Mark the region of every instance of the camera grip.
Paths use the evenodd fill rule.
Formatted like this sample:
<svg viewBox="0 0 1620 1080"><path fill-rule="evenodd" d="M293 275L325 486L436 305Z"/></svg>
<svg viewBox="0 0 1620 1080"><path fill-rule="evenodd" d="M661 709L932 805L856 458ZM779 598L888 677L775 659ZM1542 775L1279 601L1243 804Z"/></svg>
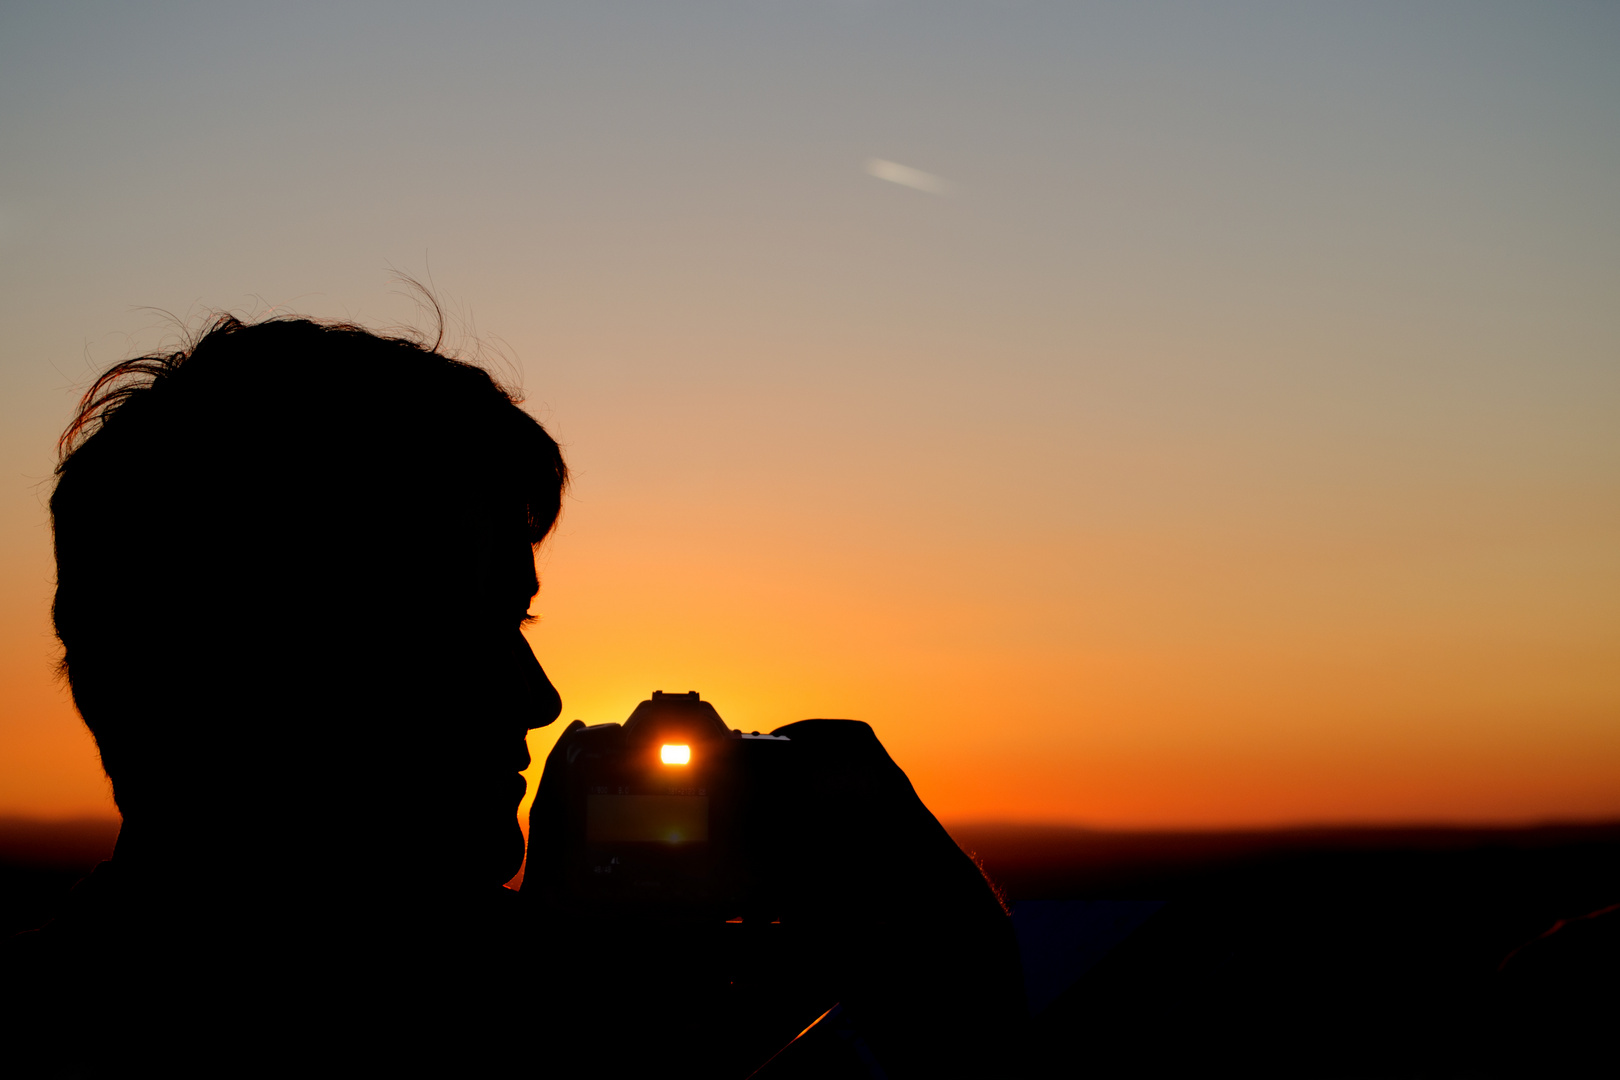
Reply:
<svg viewBox="0 0 1620 1080"><path fill-rule="evenodd" d="M786 725L772 733L789 737L798 750L800 775L792 796L777 808L790 856L781 866L784 914L814 946L806 951L825 967L822 973L891 1072L897 1075L1001 1074L1010 1070L1008 1055L1025 1011L1016 942L1004 909L983 875L923 803L869 726L859 721L818 719Z"/></svg>

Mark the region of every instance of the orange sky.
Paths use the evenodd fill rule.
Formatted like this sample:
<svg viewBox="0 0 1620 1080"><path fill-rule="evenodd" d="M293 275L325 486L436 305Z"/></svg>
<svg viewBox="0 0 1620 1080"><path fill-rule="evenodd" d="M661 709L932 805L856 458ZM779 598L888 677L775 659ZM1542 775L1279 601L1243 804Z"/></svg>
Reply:
<svg viewBox="0 0 1620 1080"><path fill-rule="evenodd" d="M94 371L173 336L165 315L288 310L385 326L421 321L390 269L428 276L452 311L452 342L489 359L564 443L578 483L544 554L534 642L573 719L621 721L650 690L701 690L733 726L762 729L809 715L868 719L941 817L1184 827L1356 821L1519 821L1620 815L1620 197L1620 17L1606 9L1276 9L1237 4L1144 11L857 7L769 11L723 5L524 13L473 4L451 19L428 5L232 14L0 12L0 275L0 458L0 814L63 816L112 812L92 747L51 675L49 539L43 511L55 437ZM561 724L532 738L540 760Z"/></svg>

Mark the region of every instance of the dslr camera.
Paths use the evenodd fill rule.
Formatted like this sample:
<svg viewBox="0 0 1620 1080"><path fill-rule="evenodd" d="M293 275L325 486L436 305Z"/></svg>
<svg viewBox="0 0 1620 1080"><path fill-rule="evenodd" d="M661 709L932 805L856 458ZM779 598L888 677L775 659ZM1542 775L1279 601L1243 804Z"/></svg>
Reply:
<svg viewBox="0 0 1620 1080"><path fill-rule="evenodd" d="M544 903L579 916L622 916L638 921L770 921L781 901L782 805L798 784L798 760L791 737L732 729L698 693L656 693L638 705L625 722L587 726L576 720L565 730L548 757L532 810L524 892L538 892Z"/></svg>
<svg viewBox="0 0 1620 1080"><path fill-rule="evenodd" d="M559 997L555 1005L577 1043L599 1048L602 1075L643 1077L676 1069L684 1075L802 1077L898 1075L998 1075L1001 1041L1022 1001L1016 946L1002 909L979 871L928 811L866 724L847 720L803 720L764 734L730 728L698 693L654 693L621 724L569 725L547 758L532 808L523 894L531 899Z"/></svg>

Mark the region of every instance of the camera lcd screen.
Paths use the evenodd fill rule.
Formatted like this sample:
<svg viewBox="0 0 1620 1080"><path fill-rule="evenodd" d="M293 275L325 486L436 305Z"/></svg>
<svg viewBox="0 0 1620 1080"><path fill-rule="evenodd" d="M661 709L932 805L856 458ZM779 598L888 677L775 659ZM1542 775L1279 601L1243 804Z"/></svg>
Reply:
<svg viewBox="0 0 1620 1080"><path fill-rule="evenodd" d="M708 841L709 799L705 796L661 795L624 795L592 793L587 795L586 818L586 841L591 842L671 842Z"/></svg>

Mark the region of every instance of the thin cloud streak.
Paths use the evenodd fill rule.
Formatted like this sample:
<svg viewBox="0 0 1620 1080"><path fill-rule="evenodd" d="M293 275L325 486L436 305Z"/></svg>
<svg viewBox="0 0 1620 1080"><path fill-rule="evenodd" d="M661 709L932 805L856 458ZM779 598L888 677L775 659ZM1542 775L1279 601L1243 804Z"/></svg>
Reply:
<svg viewBox="0 0 1620 1080"><path fill-rule="evenodd" d="M955 185L941 177L884 159L872 158L866 162L865 170L868 174L880 179L935 195L949 195L957 189Z"/></svg>

